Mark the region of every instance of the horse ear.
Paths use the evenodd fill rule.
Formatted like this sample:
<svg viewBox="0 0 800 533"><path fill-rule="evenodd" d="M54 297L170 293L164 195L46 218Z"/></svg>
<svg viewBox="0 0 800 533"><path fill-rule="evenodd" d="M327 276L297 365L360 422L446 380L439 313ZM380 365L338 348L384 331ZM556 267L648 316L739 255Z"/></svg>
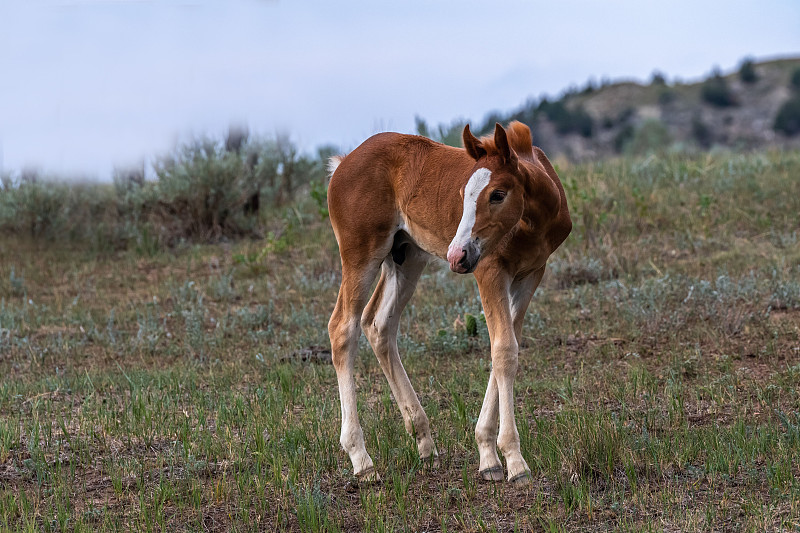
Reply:
<svg viewBox="0 0 800 533"><path fill-rule="evenodd" d="M473 159L477 160L486 155L486 151L481 144L479 140L471 133L468 123L464 128L462 136L464 147L467 152Z"/></svg>
<svg viewBox="0 0 800 533"><path fill-rule="evenodd" d="M499 154L502 158L504 162L511 162L513 153L510 147L506 132L499 123L496 123L494 139Z"/></svg>

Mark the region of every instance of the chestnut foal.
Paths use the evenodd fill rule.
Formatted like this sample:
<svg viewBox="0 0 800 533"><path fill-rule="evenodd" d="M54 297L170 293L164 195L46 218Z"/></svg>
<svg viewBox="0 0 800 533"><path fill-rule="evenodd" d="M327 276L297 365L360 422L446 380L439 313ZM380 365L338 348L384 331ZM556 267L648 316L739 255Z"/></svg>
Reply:
<svg viewBox="0 0 800 533"><path fill-rule="evenodd" d="M342 413L341 445L351 458L354 474L364 480L379 479L366 448L357 410L353 363L362 329L371 344L401 412L406 430L415 437L421 458L436 464L439 458L428 420L398 355L397 335L400 316L431 256L446 259L454 272L475 274L490 336L492 368L475 432L480 455L479 473L484 480L503 480L503 469L496 448L505 456L509 482L529 483L530 470L522 455L514 411L513 385L518 366L518 351L524 314L543 275L546 261L572 230L563 186L544 152L532 145L529 127L514 121L507 130L496 124L494 137L475 138L466 125L463 132L464 149L449 147L423 137L385 132L368 139L347 156L332 158L329 168L332 174L328 190L329 217L339 245L342 267L341 286L329 326L333 362L337 374ZM371 299L368 293L379 270L381 275Z"/></svg>

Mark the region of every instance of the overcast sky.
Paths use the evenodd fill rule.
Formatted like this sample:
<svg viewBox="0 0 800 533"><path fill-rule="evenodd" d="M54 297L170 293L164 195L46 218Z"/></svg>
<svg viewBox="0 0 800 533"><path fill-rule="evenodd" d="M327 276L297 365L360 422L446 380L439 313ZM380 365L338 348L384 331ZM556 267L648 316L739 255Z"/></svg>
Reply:
<svg viewBox="0 0 800 533"><path fill-rule="evenodd" d="M418 0L403 1L135 0L0 0L0 163L7 172L30 166L61 174L89 174L107 180L113 167L169 151L178 138L204 134L221 136L232 122L246 123L253 132L264 136L286 131L304 151L328 142L350 150L373 132L388 130L413 132L415 114L434 124L460 118L479 122L491 110L509 111L542 94L556 95L569 86L606 78L648 80L656 68L670 79L694 80L717 66L727 71L735 69L743 57L768 58L800 55L800 3L796 0L669 0L522 1Z"/></svg>

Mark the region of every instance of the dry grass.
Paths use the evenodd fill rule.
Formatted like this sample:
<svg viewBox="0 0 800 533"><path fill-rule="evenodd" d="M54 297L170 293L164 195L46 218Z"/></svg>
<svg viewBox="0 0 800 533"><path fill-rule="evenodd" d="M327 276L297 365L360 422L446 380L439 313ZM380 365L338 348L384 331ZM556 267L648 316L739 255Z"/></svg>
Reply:
<svg viewBox="0 0 800 533"><path fill-rule="evenodd" d="M378 485L354 488L346 455L338 448L339 410L335 376L325 357L326 325L339 283L338 255L330 228L308 200L264 223L285 229L278 240L195 247L144 257L133 251L101 254L6 237L0 244L0 530L47 531L130 530L424 530L428 531L627 530L785 530L799 527L800 394L800 248L796 213L800 212L800 154L793 152L623 161L561 169L576 222L575 231L556 258L527 315L516 394L523 451L535 475L530 490L477 481L477 452L472 435L489 371L487 332L480 320L475 338L458 325L467 313L480 317L480 301L472 278L454 276L437 264L430 266L401 322L400 348L408 371L431 421L444 464L433 472L420 465L380 370L364 340L356 370L366 443L384 480Z"/></svg>

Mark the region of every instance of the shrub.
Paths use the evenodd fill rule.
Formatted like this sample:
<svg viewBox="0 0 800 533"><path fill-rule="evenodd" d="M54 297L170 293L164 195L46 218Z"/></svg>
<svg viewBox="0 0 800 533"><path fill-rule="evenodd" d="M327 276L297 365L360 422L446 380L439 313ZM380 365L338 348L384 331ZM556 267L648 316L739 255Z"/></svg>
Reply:
<svg viewBox="0 0 800 533"><path fill-rule="evenodd" d="M420 116L416 115L415 118L415 125L417 134L421 136L430 138L430 134L428 126L426 121Z"/></svg>
<svg viewBox="0 0 800 533"><path fill-rule="evenodd" d="M736 100L725 79L717 72L710 78L704 82L701 88L701 97L706 102L717 107L728 107L736 105Z"/></svg>
<svg viewBox="0 0 800 533"><path fill-rule="evenodd" d="M117 233L115 196L112 188L102 184L67 183L28 174L16 182L7 177L0 192L0 231L52 241L58 239L85 240L96 248L116 248L118 244Z"/></svg>
<svg viewBox="0 0 800 533"><path fill-rule="evenodd" d="M624 151L631 154L640 155L656 152L664 151L671 141L671 137L667 129L662 122L656 119L648 119L637 128L629 142L624 147Z"/></svg>
<svg viewBox="0 0 800 533"><path fill-rule="evenodd" d="M116 231L116 238L121 246L134 242L137 250L145 255L152 255L160 248L156 237L157 233L150 222L150 214L153 208L157 203L157 192L154 184L145 182L143 171L124 169L116 169L112 177L115 194L115 204L117 212Z"/></svg>
<svg viewBox="0 0 800 533"><path fill-rule="evenodd" d="M635 117L636 113L636 108L629 106L620 111L617 117L617 122L621 124L626 123Z"/></svg>
<svg viewBox="0 0 800 533"><path fill-rule="evenodd" d="M664 74L657 70L652 73L651 85L664 86L666 85L666 79Z"/></svg>
<svg viewBox="0 0 800 533"><path fill-rule="evenodd" d="M749 59L745 59L742 63L739 70L739 76L742 82L750 84L757 82L759 78L758 77L753 60Z"/></svg>
<svg viewBox="0 0 800 533"><path fill-rule="evenodd" d="M291 199L297 190L313 181L323 182L325 178L324 161L299 155L294 146L285 135L266 141L244 141L233 150L209 139L195 141L180 148L177 153L165 158L154 166L158 180L155 184L155 204L144 206L150 218L159 227L160 239L170 243L183 239L208 240L259 233L257 226L259 208L265 203L280 205Z"/></svg>
<svg viewBox="0 0 800 533"><path fill-rule="evenodd" d="M593 132L593 121L591 117L583 108L579 107L574 110L570 110L561 100L551 103L544 99L539 106L539 111L544 113L547 118L553 122L559 134L577 133L587 138L591 137Z"/></svg>
<svg viewBox="0 0 800 533"><path fill-rule="evenodd" d="M540 109L550 121L554 123L559 133L568 133L570 130L570 112L561 100L551 103L544 100L540 105Z"/></svg>
<svg viewBox="0 0 800 533"><path fill-rule="evenodd" d="M526 106L516 113L512 114L513 118L509 118L497 111L493 111L488 114L483 121L482 125L478 131L482 134L488 134L493 133L496 123L507 123L513 120L518 120L525 123L530 107Z"/></svg>
<svg viewBox="0 0 800 533"><path fill-rule="evenodd" d="M437 129L439 130L434 134L432 138L437 141L450 146L459 147L462 145L462 133L467 121L463 119L455 119L449 124L440 124Z"/></svg>
<svg viewBox="0 0 800 533"><path fill-rule="evenodd" d="M225 235L247 234L252 230L252 222L245 212L244 207L253 195L259 193L260 180L255 179L255 168L248 168L237 153L222 151L216 143L210 140L202 140L182 147L178 153L165 158L155 165L155 171L159 181L155 184L157 203L146 207L157 217L160 227L169 234L164 236L171 242L177 238L215 239ZM270 173L275 173L275 164L266 170L263 164L260 168Z"/></svg>
<svg viewBox="0 0 800 533"><path fill-rule="evenodd" d="M706 123L702 121L699 117L695 116L692 121L692 136L699 145L704 148L709 148L712 143L712 132Z"/></svg>
<svg viewBox="0 0 800 533"><path fill-rule="evenodd" d="M415 122L417 134L447 145L456 147L460 147L462 142L462 133L467 121L463 119L458 119L454 120L449 124L439 124L434 131L429 127L426 121L418 116L415 116ZM473 126L473 131L477 131L479 134L487 132ZM489 125L484 125L484 129L487 130L490 126L493 131L494 125L494 121Z"/></svg>
<svg viewBox="0 0 800 533"><path fill-rule="evenodd" d="M658 98L659 104L663 105L667 105L673 102L677 99L677 95L674 89L667 87L663 87L658 94Z"/></svg>
<svg viewBox="0 0 800 533"><path fill-rule="evenodd" d="M773 128L777 131L789 136L797 135L800 131L800 93L792 97L781 106L776 116Z"/></svg>
<svg viewBox="0 0 800 533"><path fill-rule="evenodd" d="M797 67L792 73L790 77L790 87L794 90L800 90L800 67Z"/></svg>
<svg viewBox="0 0 800 533"><path fill-rule="evenodd" d="M634 136L635 128L631 124L627 124L618 132L614 139L614 147L617 153L622 153L627 145Z"/></svg>
<svg viewBox="0 0 800 533"><path fill-rule="evenodd" d="M41 180L37 178L24 180L14 185L9 180L4 187L3 193L0 197L0 228L13 233L26 234L32 237L51 237L54 229L63 227L64 204L69 191L66 185Z"/></svg>
<svg viewBox="0 0 800 533"><path fill-rule="evenodd" d="M138 250L151 254L163 246L186 240L203 241L260 233L258 212L264 202L280 204L291 199L297 190L313 181L321 185L325 179L324 163L333 148L321 148L317 159L300 155L285 135L266 141L250 141L246 132L232 129L223 143L207 139L191 141L155 164L156 181L144 181L144 165L134 169L115 170L112 184L76 184L43 179L34 171L24 171L19 176L0 175L0 230L49 240L62 239L87 242L95 248L115 249L133 246ZM320 202L324 200L324 189L318 192Z"/></svg>
<svg viewBox="0 0 800 533"><path fill-rule="evenodd" d="M586 138L590 138L593 133L593 121L590 115L582 108L577 108L572 114L571 122L573 131L574 131Z"/></svg>

